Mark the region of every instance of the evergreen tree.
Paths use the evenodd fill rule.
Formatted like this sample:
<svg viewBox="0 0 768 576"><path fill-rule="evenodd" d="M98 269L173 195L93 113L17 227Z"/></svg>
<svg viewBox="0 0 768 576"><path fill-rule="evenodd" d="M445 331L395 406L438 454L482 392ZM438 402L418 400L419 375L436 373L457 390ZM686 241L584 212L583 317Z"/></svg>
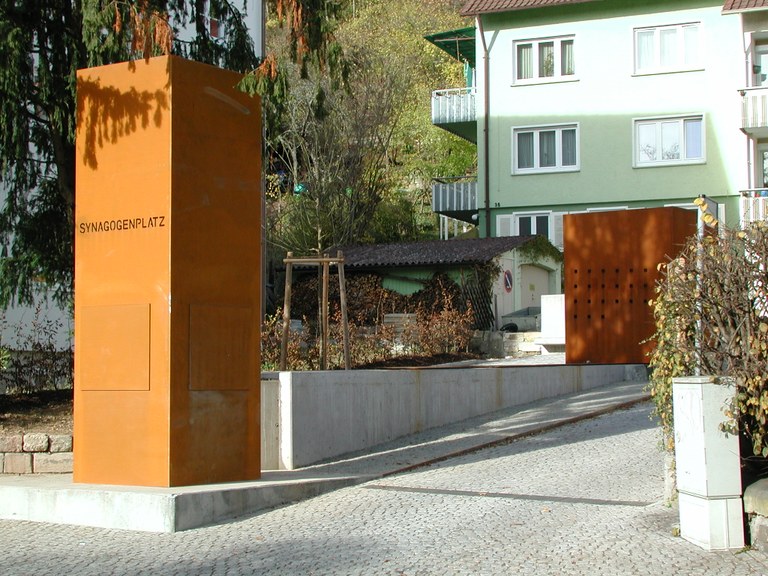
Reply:
<svg viewBox="0 0 768 576"><path fill-rule="evenodd" d="M291 100L288 70L297 69L299 78L322 78L312 107L318 117L346 118L341 102L358 105L376 91L366 90L367 95L349 96L344 90L334 95L339 86L349 90L348 75L355 62L385 62L392 50L381 56L364 56L365 43L348 42L357 53L348 62L336 37L341 21L371 10L371 23L381 16L372 12L377 5L384 7L388 2L369 0L264 0L270 16L272 38L280 37L290 65L280 64L274 55L258 60L243 17L246 0L0 0L0 108L4 117L0 127L0 197L5 196L0 213L0 306L31 301L37 291L50 290L60 303L66 303L72 296L75 186L76 71L81 68L171 53L245 73L241 87L250 93L259 92L265 100L267 131L274 136L278 127L285 127L286 106ZM395 182L382 168L413 163L403 161L402 149L421 149L406 137L396 135L396 149L388 145L394 125L387 126L383 142L386 155L365 153L365 165L377 167L362 178L370 182L365 202L359 200L365 186L336 185L342 204L365 216L360 222L370 222L371 208L387 195L380 185ZM373 78L374 68L366 70L366 82L378 89L397 84L403 94L409 90L391 75ZM212 38L210 31L210 18L214 18L225 32L224 38ZM454 6L454 0L423 0L427 8ZM465 158L465 151L442 150L438 157ZM401 116L396 104L387 100L387 112L393 119ZM335 141L331 133L317 131L319 141ZM397 0L401 12L419 9ZM431 126L429 131L416 128L408 133L437 133ZM401 102L413 114L416 109L411 102ZM411 176L423 170L410 168L406 172ZM360 236L359 227L352 231L352 237ZM368 139L358 133L357 143Z"/></svg>
<svg viewBox="0 0 768 576"><path fill-rule="evenodd" d="M31 302L37 291L50 290L60 303L66 303L72 296L74 211L76 199L75 182L76 71L81 68L171 53L241 72L253 72L259 65L243 16L246 0L0 0L0 109L4 121L0 123L0 191L6 197L0 211L0 305ZM321 66L335 59L318 53L333 43L324 19L333 17L338 10L337 3L317 0L267 0L267 4L288 27L295 58L304 65L311 61ZM210 18L221 24L226 34L222 39L210 35ZM246 85L255 86L255 74L248 74Z"/></svg>

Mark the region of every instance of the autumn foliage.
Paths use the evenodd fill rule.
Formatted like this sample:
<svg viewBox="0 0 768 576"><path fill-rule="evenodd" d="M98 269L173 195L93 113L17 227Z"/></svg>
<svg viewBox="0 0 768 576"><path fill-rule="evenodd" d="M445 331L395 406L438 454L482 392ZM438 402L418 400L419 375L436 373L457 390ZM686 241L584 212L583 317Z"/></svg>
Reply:
<svg viewBox="0 0 768 576"><path fill-rule="evenodd" d="M444 277L438 276L409 300L383 289L373 276L362 276L352 280L348 289L349 302L354 304L351 309L349 322L351 367L360 367L404 356L413 357L440 356L467 352L473 331L473 308L461 300L459 288ZM290 332L286 359L288 370L319 370L319 346L313 314L305 305L301 330ZM279 366L282 331L282 315L280 311L267 318L262 327L262 369L275 370ZM335 307L330 328L329 367L334 369L343 368L342 327L340 310ZM412 320L399 329L384 322L385 311L409 311Z"/></svg>
<svg viewBox="0 0 768 576"><path fill-rule="evenodd" d="M744 435L751 443L754 454L768 457L768 292L768 271L765 266L768 256L768 222L756 222L742 230L720 227L719 233L689 240L679 256L662 267L663 276L657 287L657 298L652 303L656 325L655 348L649 363L653 369L650 388L665 435L667 449L673 448L672 377L697 374L714 376L719 383L733 383L736 393L726 412L728 419L726 432Z"/></svg>

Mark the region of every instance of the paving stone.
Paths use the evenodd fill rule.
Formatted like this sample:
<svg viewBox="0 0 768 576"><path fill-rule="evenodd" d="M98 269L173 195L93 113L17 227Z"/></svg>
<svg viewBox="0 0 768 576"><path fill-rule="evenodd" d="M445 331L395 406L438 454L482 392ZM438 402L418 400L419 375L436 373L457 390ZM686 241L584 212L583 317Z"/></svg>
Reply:
<svg viewBox="0 0 768 576"><path fill-rule="evenodd" d="M4 458L3 467L3 472L7 474L28 474L32 472L32 453L6 453Z"/></svg>
<svg viewBox="0 0 768 576"><path fill-rule="evenodd" d="M73 446L73 439L71 435L50 435L50 441L49 450L51 453L68 452L72 452Z"/></svg>
<svg viewBox="0 0 768 576"><path fill-rule="evenodd" d="M43 433L31 433L23 435L23 452L44 452L48 451L49 441L48 435Z"/></svg>
<svg viewBox="0 0 768 576"><path fill-rule="evenodd" d="M54 473L72 473L73 469L73 454L70 452L62 452L58 453L37 453L33 454L33 472L37 474Z"/></svg>
<svg viewBox="0 0 768 576"><path fill-rule="evenodd" d="M22 452L23 440L22 435L12 435L8 436L0 436L0 452Z"/></svg>
<svg viewBox="0 0 768 576"><path fill-rule="evenodd" d="M768 576L768 555L762 551L708 552L672 534L678 520L677 510L664 503L664 456L658 449L659 431L649 416L652 408L648 403L629 409L377 480L217 525L173 534L159 534L1 520L3 576L28 574L129 575L328 575L441 576L446 575L521 576L666 575Z"/></svg>

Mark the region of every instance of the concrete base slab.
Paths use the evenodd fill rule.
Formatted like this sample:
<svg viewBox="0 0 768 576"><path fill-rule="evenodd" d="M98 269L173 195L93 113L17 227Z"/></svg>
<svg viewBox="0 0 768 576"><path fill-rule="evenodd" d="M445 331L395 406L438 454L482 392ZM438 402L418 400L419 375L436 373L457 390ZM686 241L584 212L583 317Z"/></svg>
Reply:
<svg viewBox="0 0 768 576"><path fill-rule="evenodd" d="M156 488L79 484L73 483L70 475L7 476L0 478L0 519L21 520L151 532L174 532L196 528L300 500L368 480L370 478L358 476L350 477L302 478L300 473L266 472L260 481L171 488Z"/></svg>

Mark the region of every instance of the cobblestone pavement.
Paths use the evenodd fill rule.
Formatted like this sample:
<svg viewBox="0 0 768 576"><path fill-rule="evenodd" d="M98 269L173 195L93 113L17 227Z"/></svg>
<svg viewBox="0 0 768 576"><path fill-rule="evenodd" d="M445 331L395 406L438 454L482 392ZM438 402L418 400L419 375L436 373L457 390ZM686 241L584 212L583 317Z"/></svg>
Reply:
<svg viewBox="0 0 768 576"><path fill-rule="evenodd" d="M361 574L366 575L678 575L768 575L768 555L757 551L707 552L673 535L678 513L660 502L663 492L662 455L658 450L658 431L649 418L650 405L645 404L402 474L381 479L224 524L173 534L153 534L0 520L0 572L5 575L281 575Z"/></svg>

